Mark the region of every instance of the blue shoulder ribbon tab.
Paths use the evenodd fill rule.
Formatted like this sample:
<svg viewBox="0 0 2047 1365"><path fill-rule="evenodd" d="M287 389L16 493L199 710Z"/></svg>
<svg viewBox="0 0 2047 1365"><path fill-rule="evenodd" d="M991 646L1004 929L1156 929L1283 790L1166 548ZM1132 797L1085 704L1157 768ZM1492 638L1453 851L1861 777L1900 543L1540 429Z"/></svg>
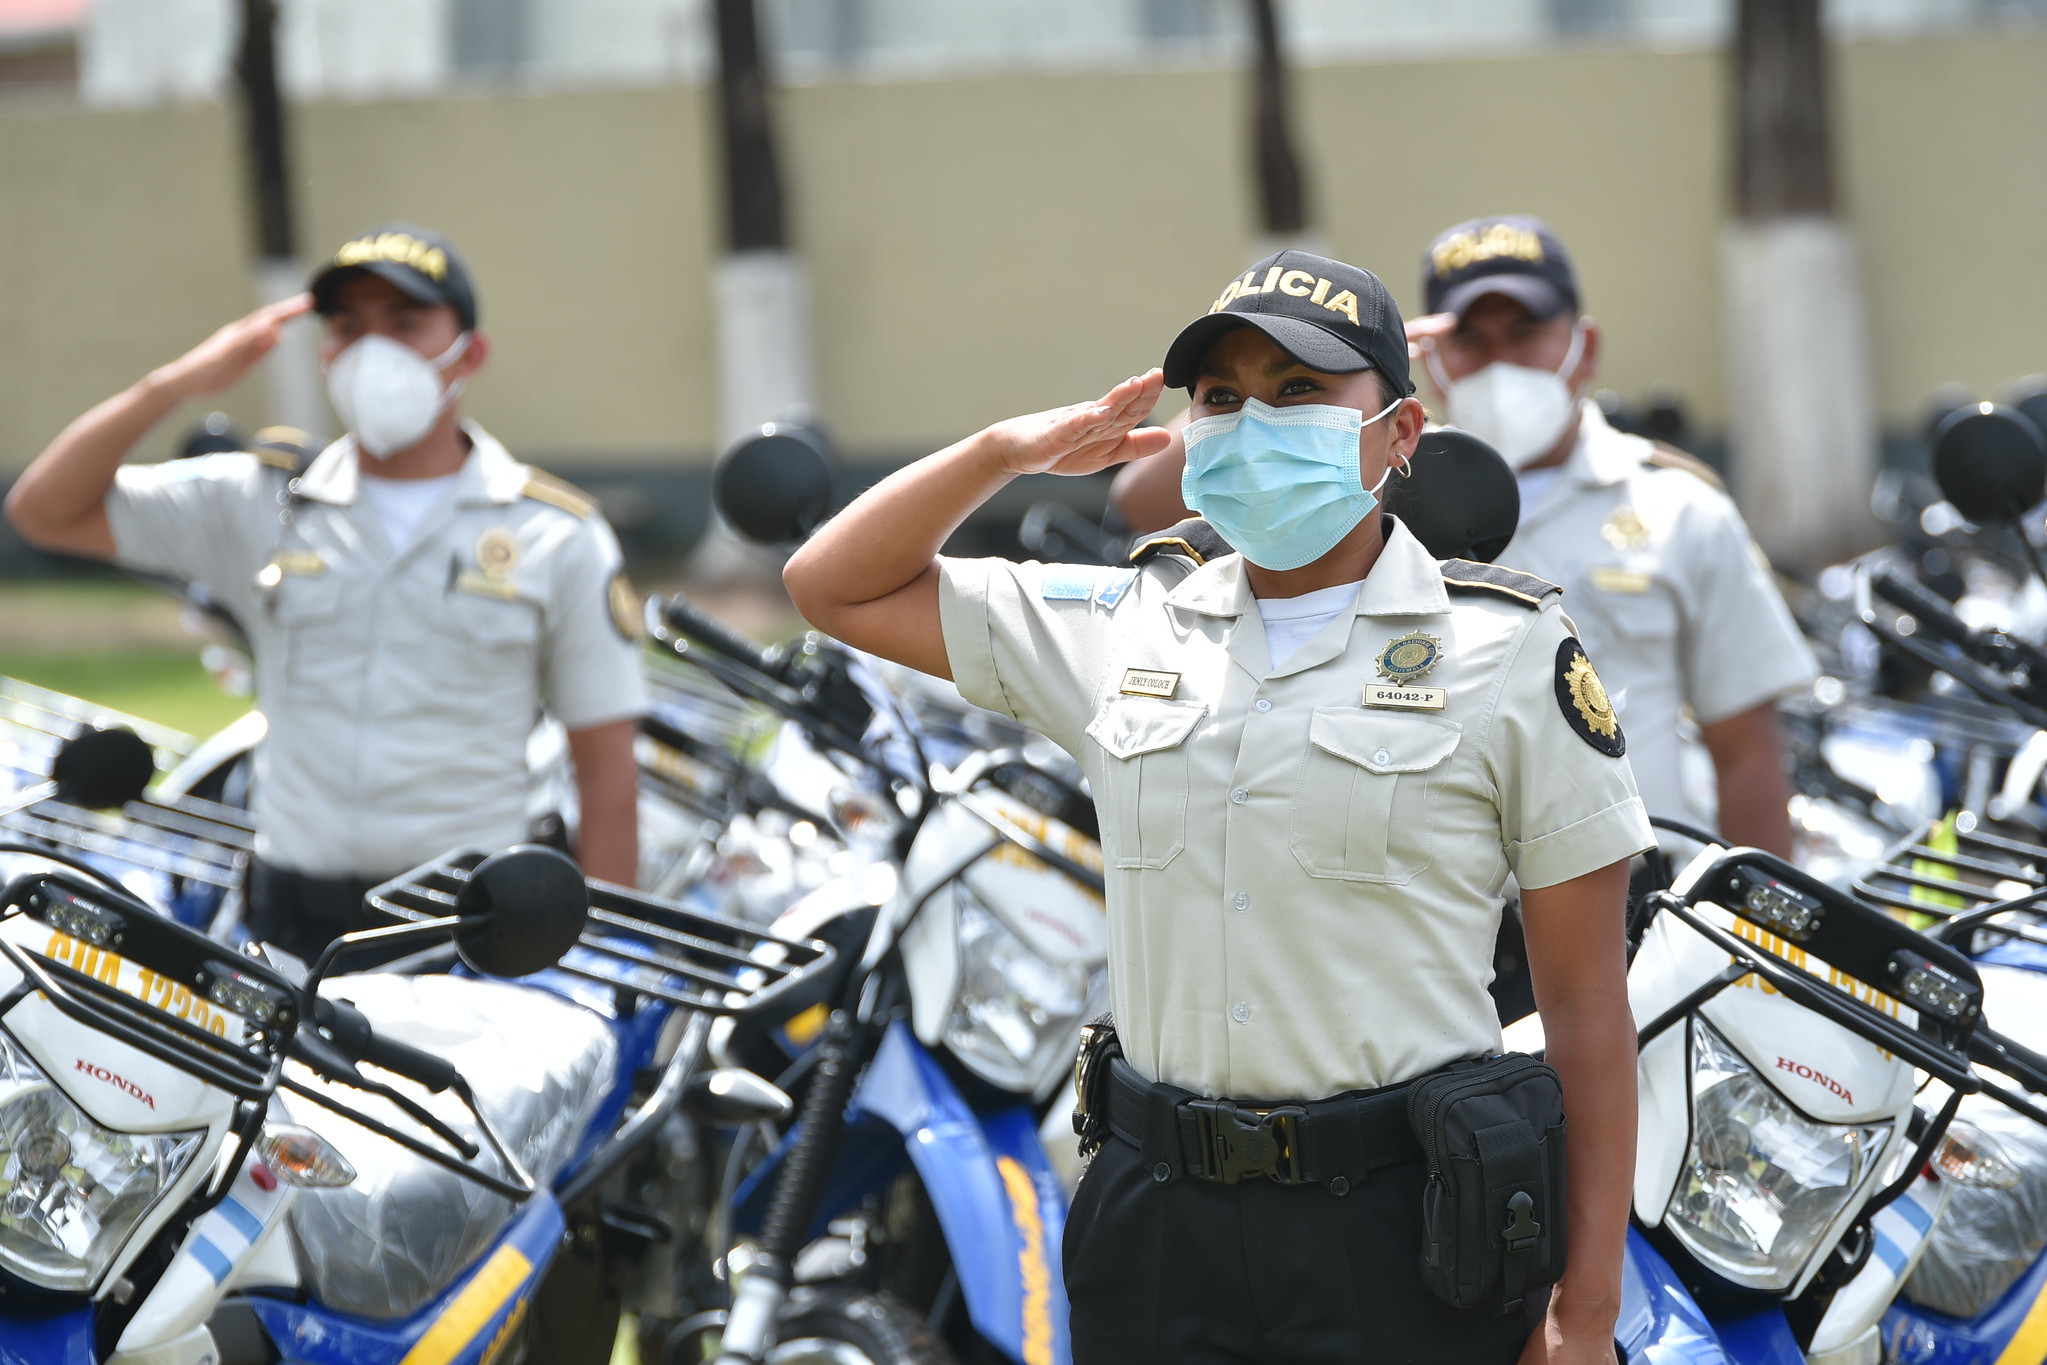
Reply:
<svg viewBox="0 0 2047 1365"><path fill-rule="evenodd" d="M1138 576L1138 570L1134 568L1113 572L1103 581L1095 595L1096 603L1113 610Z"/></svg>
<svg viewBox="0 0 2047 1365"><path fill-rule="evenodd" d="M1094 596L1099 569L1086 566L1058 566L1049 569L1043 581L1041 596L1045 600L1061 600L1088 601Z"/></svg>

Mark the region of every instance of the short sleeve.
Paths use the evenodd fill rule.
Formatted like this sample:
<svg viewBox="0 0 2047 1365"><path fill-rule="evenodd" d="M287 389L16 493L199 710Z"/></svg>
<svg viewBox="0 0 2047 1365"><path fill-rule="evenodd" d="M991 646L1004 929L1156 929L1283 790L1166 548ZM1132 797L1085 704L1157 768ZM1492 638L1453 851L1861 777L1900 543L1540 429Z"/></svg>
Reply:
<svg viewBox="0 0 2047 1365"><path fill-rule="evenodd" d="M1654 845L1654 836L1624 755L1625 737L1596 676L1554 605L1532 620L1506 673L1487 733L1487 756L1497 797L1504 852L1519 884L1533 888L1557 884L1624 860Z"/></svg>
<svg viewBox="0 0 2047 1365"><path fill-rule="evenodd" d="M638 717L648 709L640 641L640 600L624 573L621 550L609 526L595 516L580 522L558 552L559 560L551 580L544 646L543 682L550 711L571 731Z"/></svg>
<svg viewBox="0 0 2047 1365"><path fill-rule="evenodd" d="M150 465L125 465L119 469L104 502L118 563L136 570L202 582L220 591L238 588L252 577L270 546L251 533L258 519L275 525L271 494L259 463L249 454L225 453Z"/></svg>
<svg viewBox="0 0 2047 1365"><path fill-rule="evenodd" d="M1071 752L1077 749L1092 715L1117 629L1116 611L1141 575L1134 569L940 557L940 620L954 682L966 699L1040 731Z"/></svg>
<svg viewBox="0 0 2047 1365"><path fill-rule="evenodd" d="M1816 661L1775 584L1770 568L1730 500L1718 495L1688 511L1684 544L1673 548L1689 572L1684 576L1690 598L1685 607L1689 625L1682 650L1686 699L1702 725L1723 720L1773 700L1809 683L1817 673Z"/></svg>

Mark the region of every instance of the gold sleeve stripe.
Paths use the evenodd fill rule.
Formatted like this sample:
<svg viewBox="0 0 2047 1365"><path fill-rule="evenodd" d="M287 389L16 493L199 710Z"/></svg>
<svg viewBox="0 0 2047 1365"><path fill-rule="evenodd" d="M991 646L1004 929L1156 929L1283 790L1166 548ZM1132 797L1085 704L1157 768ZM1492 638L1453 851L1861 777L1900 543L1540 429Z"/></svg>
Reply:
<svg viewBox="0 0 2047 1365"><path fill-rule="evenodd" d="M1710 465L1693 455L1662 442L1655 442L1645 462L1655 467L1679 470L1692 474L1718 491L1725 491L1725 481Z"/></svg>
<svg viewBox="0 0 2047 1365"><path fill-rule="evenodd" d="M298 458L285 451L267 448L260 448L251 452L260 463L268 467L291 471L295 473L301 469L301 463Z"/></svg>
<svg viewBox="0 0 2047 1365"><path fill-rule="evenodd" d="M1186 540L1178 537L1161 537L1144 542L1129 555L1130 560L1136 562L1152 553L1166 552L1176 547L1198 565L1205 564L1207 559L1192 545Z"/></svg>
<svg viewBox="0 0 2047 1365"><path fill-rule="evenodd" d="M1518 591L1500 584L1452 578L1446 575L1444 581L1448 586L1492 593L1514 598L1532 605L1540 606L1542 598Z"/></svg>

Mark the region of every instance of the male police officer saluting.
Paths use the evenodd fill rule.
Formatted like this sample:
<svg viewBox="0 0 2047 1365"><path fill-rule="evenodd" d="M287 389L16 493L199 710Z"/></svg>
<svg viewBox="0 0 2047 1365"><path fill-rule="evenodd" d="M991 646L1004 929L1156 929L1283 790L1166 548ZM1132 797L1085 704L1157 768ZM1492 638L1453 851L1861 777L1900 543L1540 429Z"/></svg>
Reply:
<svg viewBox="0 0 2047 1365"><path fill-rule="evenodd" d="M1422 259L1422 285L1428 313L1407 328L1444 403L1444 419L1488 441L1522 473L1520 529L1500 559L1561 584L1570 596L1573 617L1613 687L1615 708L1636 740L1631 762L1649 811L1716 828L1732 841L1791 855L1788 792L1774 699L1811 682L1816 665L1739 513L1710 469L1680 451L1616 431L1587 398L1602 350L1598 326L1581 312L1578 278L1563 244L1537 219L1512 215L1468 221L1440 233ZM1702 742L1716 782L1685 780Z"/></svg>
<svg viewBox="0 0 2047 1365"><path fill-rule="evenodd" d="M7 514L33 544L205 582L250 633L268 736L257 751L253 803L259 860L250 877L249 926L254 935L306 956L358 923L367 886L459 845L504 846L526 838L526 743L543 700L568 729L581 800L580 858L587 873L630 885L637 872L635 721L644 707L633 601L614 538L585 495L522 464L458 410L459 393L489 354L467 270L440 236L398 225L347 243L313 279L309 295L257 310L73 422L21 477L8 497ZM232 387L275 345L281 324L312 307L327 319L320 353L334 406L351 430L301 472L280 452L222 454L156 466L123 466L124 457L155 423L188 399Z"/></svg>
<svg viewBox="0 0 2047 1365"><path fill-rule="evenodd" d="M1123 1054L1103 1092L1109 1138L1076 1194L1065 1250L1078 1362L1610 1361L1634 1148L1633 1030L1625 997L1622 918L1628 858L1652 843L1612 712L1547 582L1482 565L1433 561L1405 528L1376 512L1375 491L1411 454L1422 430L1399 312L1375 276L1335 261L1288 251L1256 265L1177 338L1159 370L1120 383L1100 401L1004 421L884 480L823 529L789 564L785 580L807 618L855 645L955 681L967 697L1042 730L1084 763L1099 805L1110 872L1111 981ZM1511 873L1522 885L1536 990L1571 1119L1567 1275L1549 1297L1532 1292L1508 1315L1461 1313L1426 1293L1421 1273L1423 1159L1405 1110L1409 1082L1501 1045L1487 986L1502 886ZM1191 388L1187 498L1240 553L1229 553L1202 522L1176 529L1127 571L944 558L937 547L976 506L1020 473L1084 474L1164 449L1166 433L1138 427L1167 383Z"/></svg>

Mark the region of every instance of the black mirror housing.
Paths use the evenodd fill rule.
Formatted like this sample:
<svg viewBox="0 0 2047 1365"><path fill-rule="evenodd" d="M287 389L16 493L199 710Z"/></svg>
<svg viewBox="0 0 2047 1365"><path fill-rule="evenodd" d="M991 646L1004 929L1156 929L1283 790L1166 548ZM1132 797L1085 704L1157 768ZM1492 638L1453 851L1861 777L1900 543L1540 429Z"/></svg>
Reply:
<svg viewBox="0 0 2047 1365"><path fill-rule="evenodd" d="M1970 522L1983 525L2015 520L2047 496L2047 438L2033 421L2015 409L1985 402L1956 410L1943 419L1934 433L1932 471L1944 497Z"/></svg>
<svg viewBox="0 0 2047 1365"><path fill-rule="evenodd" d="M1437 560L1459 558L1490 564L1507 546L1519 525L1520 489L1514 470L1488 443L1456 428L1435 428L1423 432L1406 476L1396 473L1388 483L1387 506Z"/></svg>
<svg viewBox="0 0 2047 1365"><path fill-rule="evenodd" d="M477 865L456 897L455 914L464 921L455 934L457 952L466 964L485 975L518 978L553 966L576 944L584 928L590 906L589 889L574 861L558 850L540 845L520 845L492 856Z"/></svg>
<svg viewBox="0 0 2047 1365"><path fill-rule="evenodd" d="M833 507L836 462L829 442L815 429L798 424L772 423L741 440L721 457L712 475L713 503L727 522L744 538L765 545L793 545L806 537L827 519Z"/></svg>
<svg viewBox="0 0 2047 1365"><path fill-rule="evenodd" d="M152 747L126 726L82 730L62 743L54 757L50 773L58 799L75 806L96 810L122 807L142 797L156 771Z"/></svg>

